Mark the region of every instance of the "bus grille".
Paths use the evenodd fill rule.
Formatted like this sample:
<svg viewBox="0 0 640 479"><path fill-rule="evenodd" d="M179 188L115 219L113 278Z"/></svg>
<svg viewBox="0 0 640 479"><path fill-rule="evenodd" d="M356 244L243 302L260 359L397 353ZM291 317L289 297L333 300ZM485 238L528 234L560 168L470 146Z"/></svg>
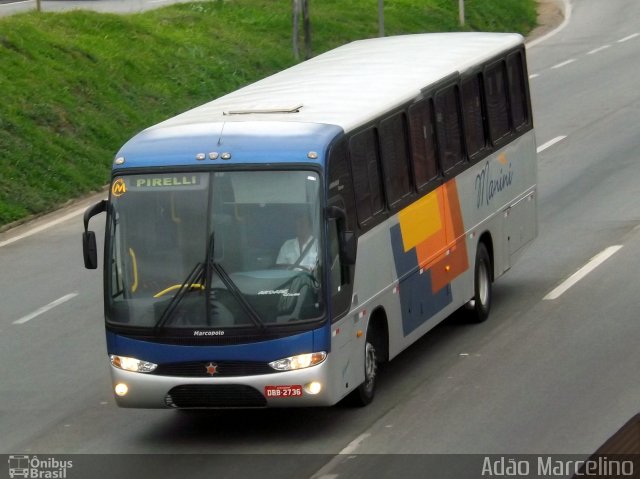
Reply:
<svg viewBox="0 0 640 479"><path fill-rule="evenodd" d="M191 377L227 377L269 374L279 372L271 368L267 363L259 362L223 361L208 361L204 362L189 362L161 364L154 370L152 374L164 376ZM207 368L211 364L215 365L215 374L210 374Z"/></svg>
<svg viewBox="0 0 640 479"><path fill-rule="evenodd" d="M265 407L267 402L264 396L258 391L252 387L244 385L183 385L172 388L165 398L165 403L170 407L183 408L240 408Z"/></svg>

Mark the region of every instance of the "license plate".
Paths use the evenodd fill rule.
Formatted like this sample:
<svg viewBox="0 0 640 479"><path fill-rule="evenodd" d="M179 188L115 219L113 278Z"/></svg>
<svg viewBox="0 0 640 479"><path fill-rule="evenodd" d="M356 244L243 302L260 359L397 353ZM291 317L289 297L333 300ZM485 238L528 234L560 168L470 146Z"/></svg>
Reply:
<svg viewBox="0 0 640 479"><path fill-rule="evenodd" d="M278 386L265 386L265 396L268 398L277 398L298 397L302 396L302 385L282 385Z"/></svg>

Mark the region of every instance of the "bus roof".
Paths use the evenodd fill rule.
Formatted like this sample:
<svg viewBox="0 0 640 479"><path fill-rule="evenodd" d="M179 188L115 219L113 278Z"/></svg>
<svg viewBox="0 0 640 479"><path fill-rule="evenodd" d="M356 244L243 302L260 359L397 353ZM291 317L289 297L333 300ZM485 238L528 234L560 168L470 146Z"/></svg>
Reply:
<svg viewBox="0 0 640 479"><path fill-rule="evenodd" d="M464 32L408 35L355 41L320 55L177 116L159 125L163 126L212 122L260 120L311 122L337 125L348 131L364 123L380 114L413 98L425 87L457 72L462 73L477 64L521 43L523 38L518 34Z"/></svg>
<svg viewBox="0 0 640 479"><path fill-rule="evenodd" d="M455 73L462 73L506 50L522 44L523 36L513 33L458 32L408 35L356 41L332 50L216 99L149 128L128 142L118 154L137 157L136 166L156 164L158 159L149 161L163 147L165 154L165 161L169 160L167 146L176 153L175 147L188 137L197 142L196 135L209 144L211 137L228 139L226 134L242 135L243 127L237 122L246 122L245 138L257 130L262 139L270 135L283 148L291 138L299 136L316 137L308 147L318 150L318 126L325 132L323 141L341 131L347 132L416 97L421 90ZM195 132L206 132L206 138ZM204 143L201 150L209 151ZM256 122L260 122L261 127L256 129Z"/></svg>

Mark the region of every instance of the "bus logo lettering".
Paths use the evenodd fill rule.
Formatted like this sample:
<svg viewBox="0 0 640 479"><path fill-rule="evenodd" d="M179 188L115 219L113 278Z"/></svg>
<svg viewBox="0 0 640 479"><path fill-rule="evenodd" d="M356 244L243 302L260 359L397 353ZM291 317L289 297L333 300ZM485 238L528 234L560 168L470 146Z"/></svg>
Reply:
<svg viewBox="0 0 640 479"><path fill-rule="evenodd" d="M484 204L488 206L496 195L512 185L513 180L513 172L511 168L511 163L508 164L508 168L506 172L501 167L497 174L492 175L491 164L488 160L485 166L480 173L476 174L475 184L475 188L477 195L477 208L479 208Z"/></svg>
<svg viewBox="0 0 640 479"><path fill-rule="evenodd" d="M144 187L155 188L198 185L199 184L197 175L192 176L153 178L137 178L135 185L137 188Z"/></svg>
<svg viewBox="0 0 640 479"><path fill-rule="evenodd" d="M225 334L224 330L208 330L204 331L198 330L194 330L193 335L196 336L222 336Z"/></svg>
<svg viewBox="0 0 640 479"><path fill-rule="evenodd" d="M289 289L282 289L278 290L262 290L257 293L259 295L281 295L285 297L296 297L300 296L300 293L291 293L290 294Z"/></svg>
<svg viewBox="0 0 640 479"><path fill-rule="evenodd" d="M126 186L124 180L121 178L117 178L119 179L116 179L112 186L112 195L116 197L119 197L126 193Z"/></svg>

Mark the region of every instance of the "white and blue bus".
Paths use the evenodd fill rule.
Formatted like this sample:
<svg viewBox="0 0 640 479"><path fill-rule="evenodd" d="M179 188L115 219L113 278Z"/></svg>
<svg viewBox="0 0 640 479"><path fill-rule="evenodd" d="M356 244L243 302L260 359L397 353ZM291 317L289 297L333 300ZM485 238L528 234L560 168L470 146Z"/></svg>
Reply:
<svg viewBox="0 0 640 479"><path fill-rule="evenodd" d="M491 308L492 282L509 269L523 249L536 235L536 153L523 38L518 34L448 33L412 35L357 41L328 52L142 131L120 149L113 164L109 198L86 210L83 239L85 266L97 268L96 239L87 226L91 217L106 210L104 293L107 342L115 399L121 407L170 408L221 408L332 405L346 397L363 406L374 397L378 364L390 360L455 311L463 307L474 321L485 321Z"/></svg>

